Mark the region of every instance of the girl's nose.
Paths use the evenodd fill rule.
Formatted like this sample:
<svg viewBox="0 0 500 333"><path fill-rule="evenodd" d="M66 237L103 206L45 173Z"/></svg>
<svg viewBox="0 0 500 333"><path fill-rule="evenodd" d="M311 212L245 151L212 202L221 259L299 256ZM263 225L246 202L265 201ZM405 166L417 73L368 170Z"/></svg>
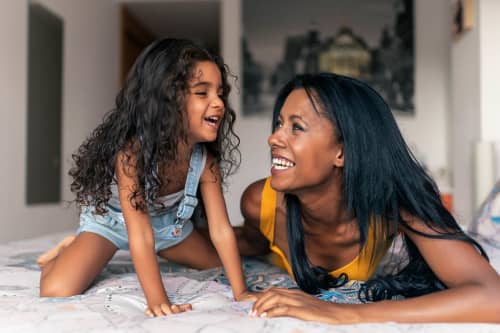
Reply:
<svg viewBox="0 0 500 333"><path fill-rule="evenodd" d="M224 102L221 97L217 95L211 102L211 106L215 108L224 108Z"/></svg>

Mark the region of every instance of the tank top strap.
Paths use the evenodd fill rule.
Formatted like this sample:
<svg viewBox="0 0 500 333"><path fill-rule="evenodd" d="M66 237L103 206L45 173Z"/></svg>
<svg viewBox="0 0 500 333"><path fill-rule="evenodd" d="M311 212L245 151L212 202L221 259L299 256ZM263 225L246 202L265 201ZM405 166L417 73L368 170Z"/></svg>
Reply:
<svg viewBox="0 0 500 333"><path fill-rule="evenodd" d="M272 245L274 242L275 220L275 216L277 197L277 191L273 190L270 184L271 178L272 177L268 177L265 182L265 184L261 196L260 223L259 227L262 233L270 242Z"/></svg>

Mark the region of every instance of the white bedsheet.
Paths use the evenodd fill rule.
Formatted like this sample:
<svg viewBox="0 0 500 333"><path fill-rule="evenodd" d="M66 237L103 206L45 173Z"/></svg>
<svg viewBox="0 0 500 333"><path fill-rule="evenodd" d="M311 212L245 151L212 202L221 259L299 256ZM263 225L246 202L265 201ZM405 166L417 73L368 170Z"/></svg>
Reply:
<svg viewBox="0 0 500 333"><path fill-rule="evenodd" d="M145 301L135 274L130 271L132 266L127 252L119 252L98 279L97 283L83 295L67 298L39 298L39 270L35 263L37 256L61 239L64 235L59 234L45 237L0 245L0 332L184 332L233 332L237 333L256 332L298 333L303 332L440 332L500 332L500 325L484 324L401 324L392 323L345 325L329 325L288 318L269 319L248 317L247 313L251 306L248 302L233 302L229 286L218 282L224 279L221 269L202 271L167 267L163 264L163 277L170 299L175 302L190 302L193 306L193 311L173 316L156 318L147 318L143 313ZM291 282L286 274L273 267L260 263L251 262L244 267L249 275L248 283L257 289L272 285L288 286ZM500 271L500 250L488 247L488 251L496 268Z"/></svg>

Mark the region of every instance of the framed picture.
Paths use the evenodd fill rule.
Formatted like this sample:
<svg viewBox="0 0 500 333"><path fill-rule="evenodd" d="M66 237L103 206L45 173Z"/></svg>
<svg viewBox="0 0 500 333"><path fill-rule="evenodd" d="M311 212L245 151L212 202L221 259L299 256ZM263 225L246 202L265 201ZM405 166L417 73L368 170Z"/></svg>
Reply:
<svg viewBox="0 0 500 333"><path fill-rule="evenodd" d="M296 74L305 73L332 72L357 78L366 82L378 91L395 113L414 115L414 14L413 0L312 0L308 1L296 0L242 0L243 29L242 46L243 68L243 116L271 114L276 94L283 85Z"/></svg>
<svg viewBox="0 0 500 333"><path fill-rule="evenodd" d="M474 0L451 0L452 14L452 34L455 40L459 38L467 31L473 28L475 19L475 5Z"/></svg>

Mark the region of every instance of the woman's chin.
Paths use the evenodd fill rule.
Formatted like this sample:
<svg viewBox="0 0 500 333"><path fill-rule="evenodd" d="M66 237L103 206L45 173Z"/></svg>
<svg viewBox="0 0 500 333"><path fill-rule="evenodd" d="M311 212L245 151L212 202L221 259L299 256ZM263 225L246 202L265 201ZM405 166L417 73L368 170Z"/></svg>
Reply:
<svg viewBox="0 0 500 333"><path fill-rule="evenodd" d="M280 180L278 176L276 176L272 175L270 183L271 187L272 188L276 191L281 192L288 192L290 191L290 187L288 183L282 180Z"/></svg>

